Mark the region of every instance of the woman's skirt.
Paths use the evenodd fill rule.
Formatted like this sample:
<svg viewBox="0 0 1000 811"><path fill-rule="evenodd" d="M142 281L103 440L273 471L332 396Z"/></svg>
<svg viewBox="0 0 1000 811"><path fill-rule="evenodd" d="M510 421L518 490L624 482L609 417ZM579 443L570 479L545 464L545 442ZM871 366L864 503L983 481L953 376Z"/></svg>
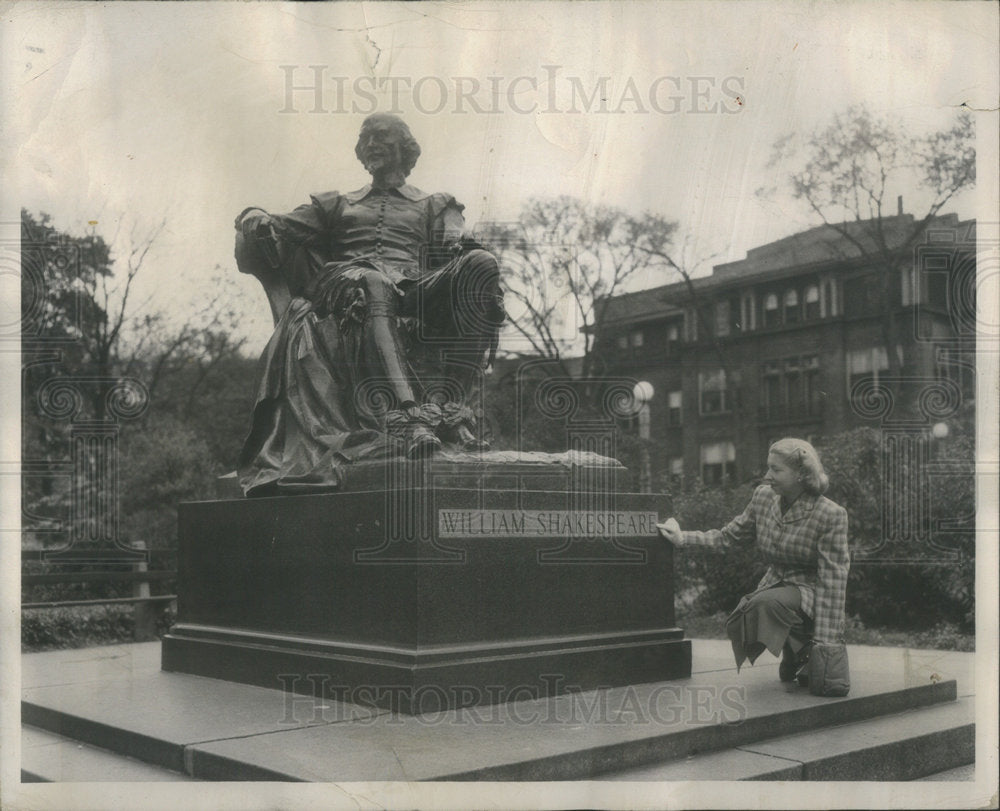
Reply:
<svg viewBox="0 0 1000 811"><path fill-rule="evenodd" d="M810 642L812 621L800 611L801 595L797 586L780 584L743 597L726 622L727 634L731 642L738 670L747 659L752 665L765 648L775 656L780 656L786 641L796 655Z"/></svg>

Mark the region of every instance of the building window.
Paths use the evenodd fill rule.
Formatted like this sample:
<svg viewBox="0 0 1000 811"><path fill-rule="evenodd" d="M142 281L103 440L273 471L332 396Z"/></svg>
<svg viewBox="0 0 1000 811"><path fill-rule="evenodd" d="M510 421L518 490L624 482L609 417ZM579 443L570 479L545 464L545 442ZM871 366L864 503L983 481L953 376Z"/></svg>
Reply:
<svg viewBox="0 0 1000 811"><path fill-rule="evenodd" d="M643 332L639 331L635 331L630 334L630 343L633 348L638 348L643 346L643 342L644 338Z"/></svg>
<svg viewBox="0 0 1000 811"><path fill-rule="evenodd" d="M939 271L924 274L925 283L920 302L942 310L949 310L948 283L948 275ZM964 305L975 309L975 301L969 301ZM970 295L975 295L974 288L970 291Z"/></svg>
<svg viewBox="0 0 1000 811"><path fill-rule="evenodd" d="M766 296L764 302L764 327L770 327L777 326L780 322L780 317L778 297L776 294L772 293Z"/></svg>
<svg viewBox="0 0 1000 811"><path fill-rule="evenodd" d="M667 425L673 427L682 425L682 391L670 391L667 396Z"/></svg>
<svg viewBox="0 0 1000 811"><path fill-rule="evenodd" d="M763 368L761 407L761 419L768 421L780 421L812 418L820 415L821 405L821 394L819 386L819 365L817 356L799 356L777 361L767 362Z"/></svg>
<svg viewBox="0 0 1000 811"><path fill-rule="evenodd" d="M748 331L756 328L756 299L754 293L752 291L742 294L740 301L741 311L741 319L742 329Z"/></svg>
<svg viewBox="0 0 1000 811"><path fill-rule="evenodd" d="M715 308L711 305L705 305L697 309L697 316L696 331L698 336L697 340L704 341L710 340L714 337L715 323Z"/></svg>
<svg viewBox="0 0 1000 811"><path fill-rule="evenodd" d="M843 312L848 317L871 316L879 314L882 308L881 288L877 276L870 274L843 281Z"/></svg>
<svg viewBox="0 0 1000 811"><path fill-rule="evenodd" d="M683 482L684 472L684 461L682 456L668 458L668 473L670 482L675 485L679 485Z"/></svg>
<svg viewBox="0 0 1000 811"><path fill-rule="evenodd" d="M883 347L872 347L858 350L849 350L847 354L847 387L848 397L851 397L851 393L855 386L865 379L872 379L877 384L880 375L889 369L887 353ZM901 356L901 348L897 348Z"/></svg>
<svg viewBox="0 0 1000 811"><path fill-rule="evenodd" d="M728 305L729 317L729 328L731 333L737 333L743 331L745 322L742 317L741 308L741 301L739 297L734 297L729 299Z"/></svg>
<svg viewBox="0 0 1000 811"><path fill-rule="evenodd" d="M734 297L729 299L717 302L714 309L714 327L716 336L723 337L742 331L741 301L739 297Z"/></svg>
<svg viewBox="0 0 1000 811"><path fill-rule="evenodd" d="M763 376L762 407L767 417L775 413L781 408L783 400L781 386L782 366L779 362L764 363Z"/></svg>
<svg viewBox="0 0 1000 811"><path fill-rule="evenodd" d="M683 335L685 341L692 342L697 341L699 335L702 330L700 324L699 311L691 307L685 308Z"/></svg>
<svg viewBox="0 0 1000 811"><path fill-rule="evenodd" d="M667 326L666 331L667 350L670 352L675 350L680 341L681 326L677 323L672 323Z"/></svg>
<svg viewBox="0 0 1000 811"><path fill-rule="evenodd" d="M800 320L799 303L799 298L798 293L795 289L791 289L785 292L784 301L784 319L785 323L795 323Z"/></svg>
<svg viewBox="0 0 1000 811"><path fill-rule="evenodd" d="M786 362L785 375L785 398L789 417L793 419L814 417L819 415L820 407L819 371L818 356L806 356Z"/></svg>
<svg viewBox="0 0 1000 811"><path fill-rule="evenodd" d="M619 335L616 339L616 345L619 350L628 350L628 335Z"/></svg>
<svg viewBox="0 0 1000 811"><path fill-rule="evenodd" d="M807 416L817 416L821 414L822 397L823 393L820 384L819 363L817 355L802 358L802 370L803 394L801 401L808 410Z"/></svg>
<svg viewBox="0 0 1000 811"><path fill-rule="evenodd" d="M716 303L715 308L715 332L716 336L723 337L730 334L730 306L728 301L721 301Z"/></svg>
<svg viewBox="0 0 1000 811"><path fill-rule="evenodd" d="M819 287L816 285L811 285L806 288L805 295L805 316L806 320L818 320L821 316Z"/></svg>
<svg viewBox="0 0 1000 811"><path fill-rule="evenodd" d="M912 304L918 304L919 300L915 293L916 284L917 276L917 269L912 267L902 269L900 276L900 291L903 301L903 306L908 307Z"/></svg>
<svg viewBox="0 0 1000 811"><path fill-rule="evenodd" d="M919 287L919 280L917 268L912 267L904 267L901 272L901 297L903 306L909 306L922 303Z"/></svg>
<svg viewBox="0 0 1000 811"><path fill-rule="evenodd" d="M791 361L786 363L785 374L786 401L790 410L802 405L802 396L804 388L802 378L802 369L796 358Z"/></svg>
<svg viewBox="0 0 1000 811"><path fill-rule="evenodd" d="M699 392L700 414L707 415L727 412L731 409L730 399L726 384L726 375L723 369L699 373Z"/></svg>
<svg viewBox="0 0 1000 811"><path fill-rule="evenodd" d="M707 484L720 484L727 480L731 481L735 479L735 448L733 442L718 442L702 445L700 450L701 460L701 478Z"/></svg>

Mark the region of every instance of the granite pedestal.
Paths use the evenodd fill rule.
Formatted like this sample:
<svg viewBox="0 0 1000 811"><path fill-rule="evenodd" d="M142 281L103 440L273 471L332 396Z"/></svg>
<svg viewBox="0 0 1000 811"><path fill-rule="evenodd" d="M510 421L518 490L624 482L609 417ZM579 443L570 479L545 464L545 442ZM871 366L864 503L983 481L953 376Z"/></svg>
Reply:
<svg viewBox="0 0 1000 811"><path fill-rule="evenodd" d="M674 621L671 546L658 537L654 524L668 515L669 503L663 495L624 493L578 486L560 490L502 489L495 478L418 480L411 471L390 486L362 491L186 503L180 509L177 623L163 641L162 668L411 713L548 696L576 690L689 677L691 669L690 645Z"/></svg>

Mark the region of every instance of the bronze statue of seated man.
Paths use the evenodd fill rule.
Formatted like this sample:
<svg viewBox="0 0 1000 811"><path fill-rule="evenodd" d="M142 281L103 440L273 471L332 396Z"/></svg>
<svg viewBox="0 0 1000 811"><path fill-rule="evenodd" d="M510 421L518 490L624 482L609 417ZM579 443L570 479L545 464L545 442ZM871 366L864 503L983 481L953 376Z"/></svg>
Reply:
<svg viewBox="0 0 1000 811"><path fill-rule="evenodd" d="M276 327L259 365L253 423L239 460L240 481L245 493L274 485L295 488L339 484L339 467L352 461L401 455L414 458L432 454L445 442L465 450L486 449L472 399L484 368L492 361L505 312L497 258L464 235L463 207L449 194L426 193L404 182L421 151L405 123L394 115L376 114L364 120L355 152L372 177L371 183L353 193L321 193L291 213L277 215L248 207L237 218L236 258L240 271L258 276L266 290Z"/></svg>

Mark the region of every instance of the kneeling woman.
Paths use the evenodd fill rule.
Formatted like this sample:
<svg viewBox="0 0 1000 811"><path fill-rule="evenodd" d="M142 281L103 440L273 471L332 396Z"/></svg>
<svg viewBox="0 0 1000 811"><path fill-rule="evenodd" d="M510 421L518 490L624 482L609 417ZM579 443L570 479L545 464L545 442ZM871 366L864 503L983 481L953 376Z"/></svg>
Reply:
<svg viewBox="0 0 1000 811"><path fill-rule="evenodd" d="M803 685L813 673L812 693L845 696L849 685L843 637L845 597L850 562L845 509L823 496L829 480L813 446L802 439L786 438L771 445L767 459L768 472L743 513L720 530L683 531L673 517L659 527L661 534L677 547L692 545L722 548L732 543L754 544L769 567L754 593L744 596L726 622L738 669L748 659L752 664L765 649L782 658L778 673L783 682L798 679ZM814 660L812 667L806 666L812 649Z"/></svg>

